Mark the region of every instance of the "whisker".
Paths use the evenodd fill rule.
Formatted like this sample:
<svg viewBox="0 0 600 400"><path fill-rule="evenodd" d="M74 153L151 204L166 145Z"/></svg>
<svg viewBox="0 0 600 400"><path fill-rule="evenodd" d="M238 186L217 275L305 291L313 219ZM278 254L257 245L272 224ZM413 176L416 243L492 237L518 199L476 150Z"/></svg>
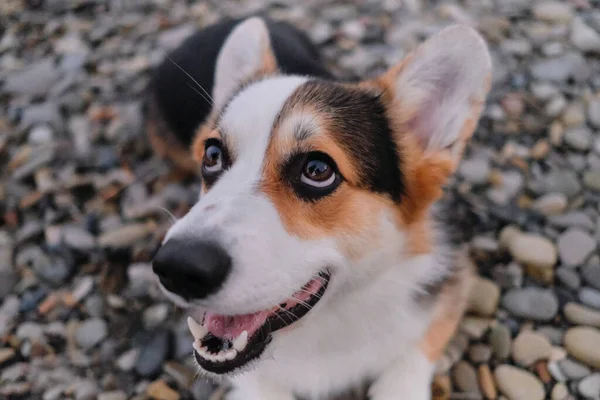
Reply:
<svg viewBox="0 0 600 400"><path fill-rule="evenodd" d="M313 308L314 307L307 303L302 300L299 299L292 295L291 298L292 299L309 310Z"/></svg>
<svg viewBox="0 0 600 400"><path fill-rule="evenodd" d="M206 95L210 101L206 100L210 103L210 105L214 107L214 100L206 90L187 72L176 62L168 55L167 54L168 59L193 81Z"/></svg>
<svg viewBox="0 0 600 400"><path fill-rule="evenodd" d="M160 206L157 206L156 208L164 212L169 218L171 222L171 226L172 225L177 222L177 219L174 214L164 207Z"/></svg>
<svg viewBox="0 0 600 400"><path fill-rule="evenodd" d="M191 89L195 91L199 96L203 98L203 100L204 100L210 104L211 102L210 100L205 97L205 95L204 95L200 92L193 86L189 83L187 83L187 86Z"/></svg>

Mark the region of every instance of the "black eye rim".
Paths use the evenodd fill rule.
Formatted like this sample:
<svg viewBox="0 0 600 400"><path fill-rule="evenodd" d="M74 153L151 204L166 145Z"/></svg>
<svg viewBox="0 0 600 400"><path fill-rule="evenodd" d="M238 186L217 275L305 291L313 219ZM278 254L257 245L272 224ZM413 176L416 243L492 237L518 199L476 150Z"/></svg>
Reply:
<svg viewBox="0 0 600 400"><path fill-rule="evenodd" d="M229 154L226 148L221 140L216 138L208 138L204 143L204 153L206 156L206 152L210 147L214 146L218 147L221 152L221 158L222 168L217 171L213 171L207 170L206 166L204 162L204 157L202 162L201 171L202 177L208 185L212 184L224 171L228 169L230 165L230 161Z"/></svg>
<svg viewBox="0 0 600 400"><path fill-rule="evenodd" d="M339 187L341 183L345 180L334 160L326 153L319 151L310 151L302 153L295 153L289 158L284 169L287 183L291 186L297 195L301 198L306 201L314 202L331 194ZM329 186L319 187L311 185L302 181L301 177L304 172L306 164L313 160L317 160L327 163L335 175L333 182Z"/></svg>

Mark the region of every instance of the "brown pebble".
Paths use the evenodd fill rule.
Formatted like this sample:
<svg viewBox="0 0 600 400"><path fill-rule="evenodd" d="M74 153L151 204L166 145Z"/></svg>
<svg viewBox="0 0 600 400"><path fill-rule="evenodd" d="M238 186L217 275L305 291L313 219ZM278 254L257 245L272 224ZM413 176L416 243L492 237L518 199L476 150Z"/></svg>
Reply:
<svg viewBox="0 0 600 400"><path fill-rule="evenodd" d="M547 140L543 139L541 139L534 145L530 152L531 157L538 160L546 157L548 154L550 150L550 145Z"/></svg>
<svg viewBox="0 0 600 400"><path fill-rule="evenodd" d="M486 399L490 400L494 400L497 396L497 392L494 380L490 369L487 364L481 364L478 369L478 378L480 387L482 392Z"/></svg>
<svg viewBox="0 0 600 400"><path fill-rule="evenodd" d="M45 299L38 307L38 311L41 315L45 315L49 313L56 307L59 302L59 297L57 294L53 293L49 295L45 298Z"/></svg>
<svg viewBox="0 0 600 400"><path fill-rule="evenodd" d="M547 365L547 361L538 361L534 366L535 371L538 376L542 381L545 384L549 384L552 380L552 378L548 370Z"/></svg>
<svg viewBox="0 0 600 400"><path fill-rule="evenodd" d="M452 385L450 377L446 375L438 375L434 377L432 385L432 400L449 400L452 392Z"/></svg>
<svg viewBox="0 0 600 400"><path fill-rule="evenodd" d="M170 387L162 380L158 380L153 382L148 386L146 390L146 394L152 399L157 400L179 400L180 396L175 390Z"/></svg>

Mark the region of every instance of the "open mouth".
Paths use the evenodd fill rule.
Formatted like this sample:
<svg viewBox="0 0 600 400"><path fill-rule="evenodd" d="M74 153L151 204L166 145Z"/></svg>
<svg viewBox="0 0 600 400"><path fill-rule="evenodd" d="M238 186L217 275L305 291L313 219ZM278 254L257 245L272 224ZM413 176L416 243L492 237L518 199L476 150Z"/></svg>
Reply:
<svg viewBox="0 0 600 400"><path fill-rule="evenodd" d="M201 324L189 316L188 323L191 332L194 337L193 347L196 360L203 369L209 372L220 374L228 373L259 357L263 352L272 339L272 333L289 326L303 317L317 304L323 295L328 285L330 277L329 272L321 272L283 303L269 309L250 314L240 315L220 315L206 311Z"/></svg>

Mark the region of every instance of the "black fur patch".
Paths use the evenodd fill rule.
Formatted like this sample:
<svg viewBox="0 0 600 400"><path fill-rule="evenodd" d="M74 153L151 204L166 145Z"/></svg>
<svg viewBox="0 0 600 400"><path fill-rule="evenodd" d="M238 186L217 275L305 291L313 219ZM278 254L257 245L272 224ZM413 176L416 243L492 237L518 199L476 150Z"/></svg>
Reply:
<svg viewBox="0 0 600 400"><path fill-rule="evenodd" d="M226 19L201 30L189 37L156 68L151 79L150 90L157 100L157 104L169 127L184 146L189 145L198 127L204 122L211 111L212 106L202 88L211 95L213 90L216 61L223 44L230 33L243 19ZM329 79L330 75L325 68L317 50L310 42L304 33L287 23L264 18L268 28L275 57L281 73L305 75Z"/></svg>
<svg viewBox="0 0 600 400"><path fill-rule="evenodd" d="M379 94L331 82L319 80L311 80L300 86L288 100L277 121L281 121L291 111L304 106L325 116L329 130L354 164L360 178L360 185L374 192L387 195L395 202L400 202L405 192L404 178L402 173L401 159L386 112L386 109ZM300 128L295 134L298 141L305 140L312 133Z"/></svg>

